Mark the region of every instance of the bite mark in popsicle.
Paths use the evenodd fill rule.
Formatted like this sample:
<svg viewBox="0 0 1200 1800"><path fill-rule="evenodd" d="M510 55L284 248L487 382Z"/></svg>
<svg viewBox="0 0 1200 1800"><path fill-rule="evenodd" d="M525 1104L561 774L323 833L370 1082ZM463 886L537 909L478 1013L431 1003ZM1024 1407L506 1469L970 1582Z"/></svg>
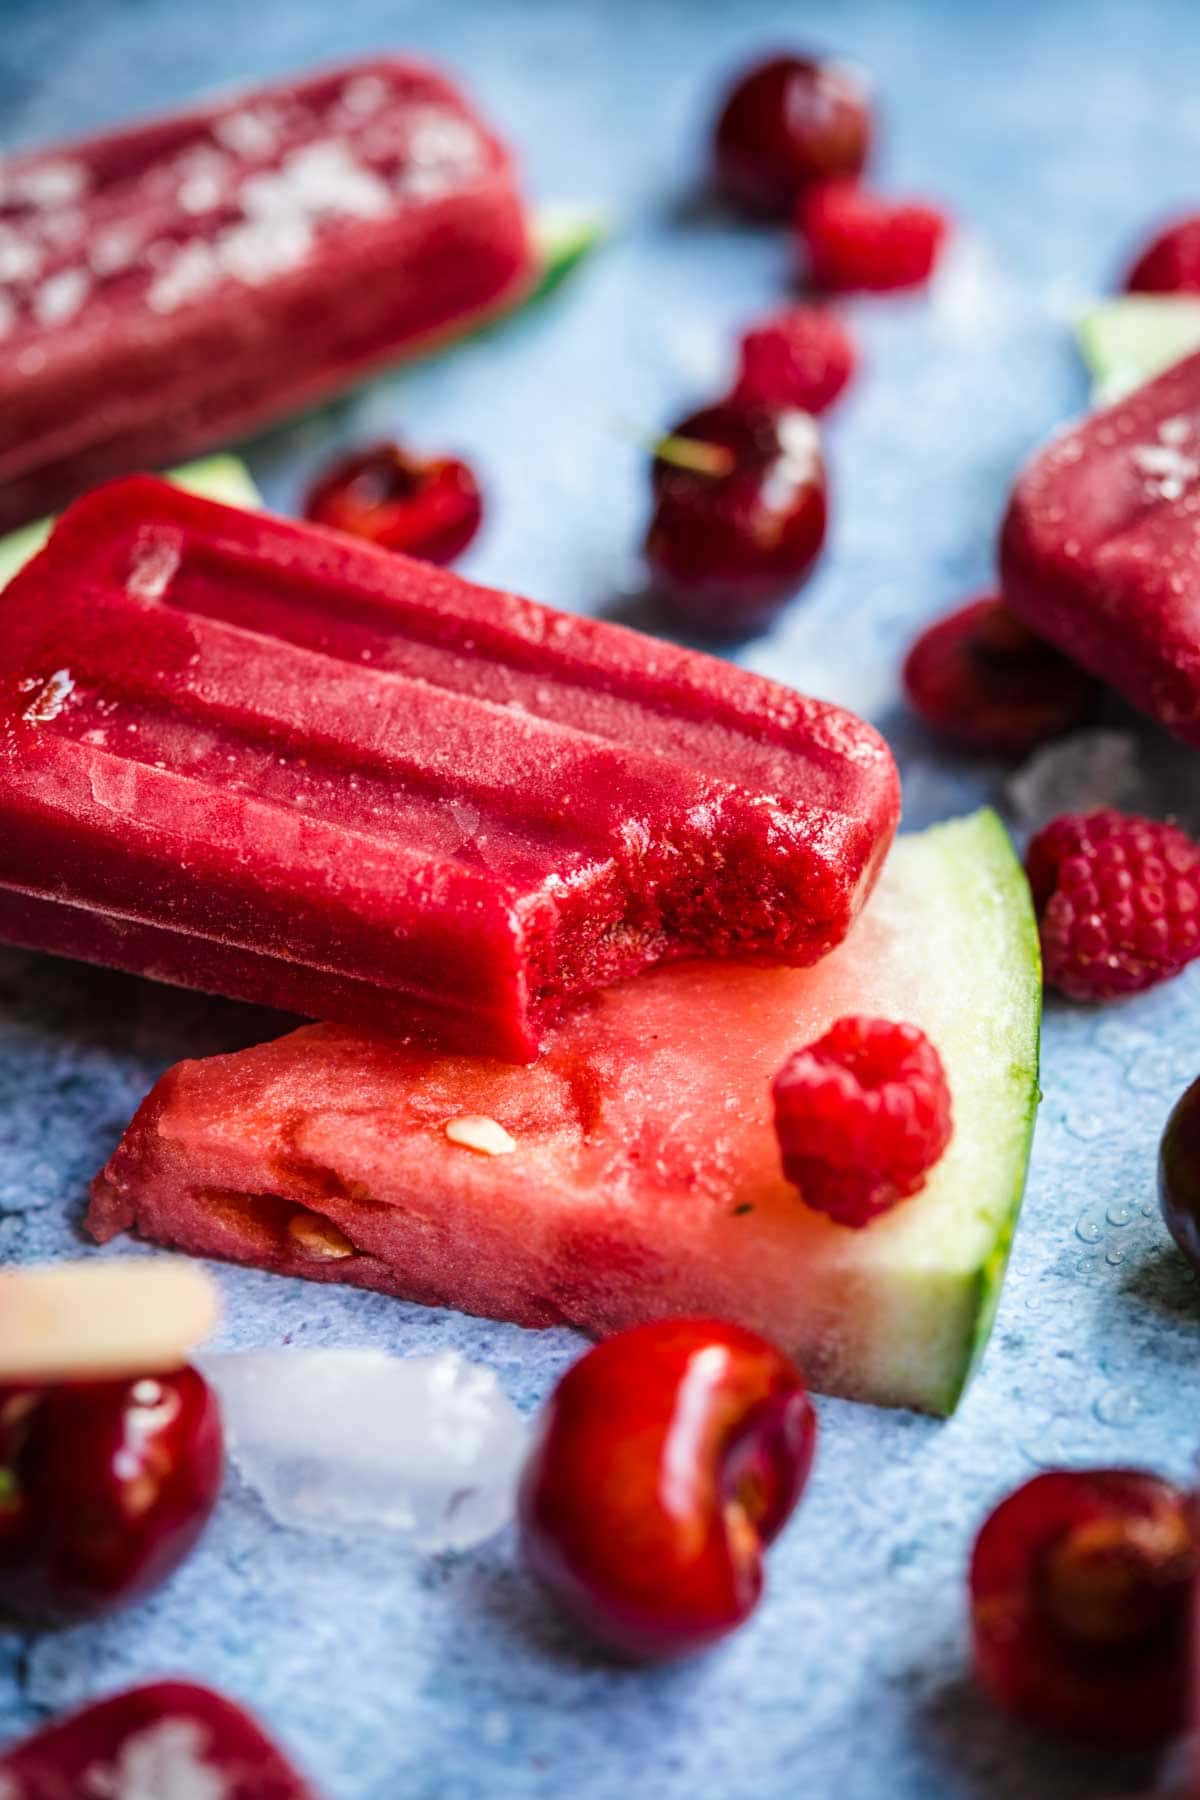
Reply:
<svg viewBox="0 0 1200 1800"><path fill-rule="evenodd" d="M843 939L871 888L897 822L898 782L886 744L857 718L729 666L597 621L565 616L331 532L226 508L139 477L78 501L0 603L0 938L328 1019L407 1032L475 1051L528 1060L550 1022L579 996L661 960L689 954L807 964ZM59 670L71 681L53 707L29 701Z"/></svg>

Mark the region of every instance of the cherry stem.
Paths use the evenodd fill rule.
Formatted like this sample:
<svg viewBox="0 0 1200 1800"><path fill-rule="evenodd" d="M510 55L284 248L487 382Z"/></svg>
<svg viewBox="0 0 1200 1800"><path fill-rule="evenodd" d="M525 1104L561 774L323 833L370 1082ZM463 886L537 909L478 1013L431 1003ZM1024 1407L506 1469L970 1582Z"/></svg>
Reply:
<svg viewBox="0 0 1200 1800"><path fill-rule="evenodd" d="M657 459L678 468L716 478L722 478L732 473L736 465L734 453L725 446L676 435L667 435L655 441L651 447Z"/></svg>
<svg viewBox="0 0 1200 1800"><path fill-rule="evenodd" d="M730 475L736 467L736 455L726 446L676 434L651 437L637 429L625 427L624 434L643 447L658 460L681 469L718 479Z"/></svg>

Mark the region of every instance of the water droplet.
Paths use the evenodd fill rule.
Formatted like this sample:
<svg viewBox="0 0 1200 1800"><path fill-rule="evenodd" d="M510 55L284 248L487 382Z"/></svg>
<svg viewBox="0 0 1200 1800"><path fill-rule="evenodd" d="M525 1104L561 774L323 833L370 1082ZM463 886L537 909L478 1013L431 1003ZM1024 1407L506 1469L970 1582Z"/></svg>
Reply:
<svg viewBox="0 0 1200 1800"><path fill-rule="evenodd" d="M1077 1273L1085 1276L1092 1273L1098 1267L1098 1259L1093 1256L1083 1256L1076 1261L1075 1268Z"/></svg>
<svg viewBox="0 0 1200 1800"><path fill-rule="evenodd" d="M1138 1091L1147 1092L1157 1092L1172 1085L1174 1078L1174 1053L1160 1051L1138 1058L1127 1066L1126 1076L1129 1086Z"/></svg>
<svg viewBox="0 0 1200 1800"><path fill-rule="evenodd" d="M1085 1462L1092 1453L1092 1445L1087 1426L1078 1421L1069 1419L1056 1419L1045 1441L1042 1458L1043 1463L1050 1465Z"/></svg>
<svg viewBox="0 0 1200 1800"><path fill-rule="evenodd" d="M1111 1120L1100 1114L1093 1112L1073 1109L1066 1114L1064 1121L1067 1130L1075 1137L1083 1141L1095 1141L1111 1129Z"/></svg>
<svg viewBox="0 0 1200 1800"><path fill-rule="evenodd" d="M1125 1227L1133 1220L1133 1208L1125 1202L1115 1202L1107 1208L1106 1216L1107 1222L1113 1227Z"/></svg>
<svg viewBox="0 0 1200 1800"><path fill-rule="evenodd" d="M1148 1032L1132 1027L1120 1017L1101 1020L1093 1034L1093 1042L1097 1048L1107 1054L1124 1057L1149 1047L1153 1040Z"/></svg>
<svg viewBox="0 0 1200 1800"><path fill-rule="evenodd" d="M1143 1216L1148 1218L1154 1215L1156 1208L1152 1201L1148 1200L1142 1203L1140 1210Z"/></svg>
<svg viewBox="0 0 1200 1800"><path fill-rule="evenodd" d="M1097 1418L1101 1423L1114 1426L1127 1426L1133 1423L1141 1410L1141 1403L1137 1394L1129 1389L1114 1388L1105 1391L1097 1398L1093 1409Z"/></svg>
<svg viewBox="0 0 1200 1800"><path fill-rule="evenodd" d="M1090 1210L1084 1210L1078 1217L1075 1228L1076 1234L1083 1242L1093 1244L1098 1243L1103 1235L1102 1225L1095 1213Z"/></svg>
<svg viewBox="0 0 1200 1800"><path fill-rule="evenodd" d="M1125 1250L1123 1245L1117 1243L1109 1246L1105 1253L1105 1261L1111 1265L1116 1266L1122 1263L1125 1257Z"/></svg>

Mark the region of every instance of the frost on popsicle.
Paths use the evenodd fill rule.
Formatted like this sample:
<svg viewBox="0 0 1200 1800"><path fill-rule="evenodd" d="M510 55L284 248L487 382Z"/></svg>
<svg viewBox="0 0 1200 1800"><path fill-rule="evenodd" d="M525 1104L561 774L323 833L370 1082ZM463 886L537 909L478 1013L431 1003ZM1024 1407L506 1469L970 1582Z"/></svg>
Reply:
<svg viewBox="0 0 1200 1800"><path fill-rule="evenodd" d="M242 1474L281 1524L311 1529L380 1528L399 1532L424 1551L468 1548L489 1538L510 1520L527 1428L491 1370L471 1364L454 1352L401 1358L367 1348L304 1351L272 1350L208 1355L203 1360L204 1373L219 1391L229 1445Z"/></svg>

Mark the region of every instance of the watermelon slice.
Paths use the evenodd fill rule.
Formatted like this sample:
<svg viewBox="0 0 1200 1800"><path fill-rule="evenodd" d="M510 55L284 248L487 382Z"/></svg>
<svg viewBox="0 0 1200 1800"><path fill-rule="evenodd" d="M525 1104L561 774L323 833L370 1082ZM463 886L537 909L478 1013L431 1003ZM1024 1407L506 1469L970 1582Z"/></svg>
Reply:
<svg viewBox="0 0 1200 1800"><path fill-rule="evenodd" d="M670 1313L712 1313L759 1330L796 1355L815 1387L851 1397L948 1413L954 1407L989 1332L1023 1188L1036 1098L1040 987L1037 938L1026 882L1002 825L989 811L899 840L851 938L814 968L798 970L697 962L651 972L598 995L561 1025L534 1067L433 1054L322 1024L238 1054L176 1066L151 1092L96 1186L88 1223L101 1241L128 1227L166 1244L323 1280L343 1281L532 1326L568 1323L598 1335ZM948 1067L956 1134L922 1193L861 1232L843 1228L807 1208L782 1178L770 1115L769 1082L787 1053L853 1010L914 1021L932 1037Z"/></svg>
<svg viewBox="0 0 1200 1800"><path fill-rule="evenodd" d="M1111 404L1200 347L1200 300L1191 295L1128 295L1107 300L1090 309L1078 322L1077 333L1080 349L1094 380L1092 399L1097 406Z"/></svg>

